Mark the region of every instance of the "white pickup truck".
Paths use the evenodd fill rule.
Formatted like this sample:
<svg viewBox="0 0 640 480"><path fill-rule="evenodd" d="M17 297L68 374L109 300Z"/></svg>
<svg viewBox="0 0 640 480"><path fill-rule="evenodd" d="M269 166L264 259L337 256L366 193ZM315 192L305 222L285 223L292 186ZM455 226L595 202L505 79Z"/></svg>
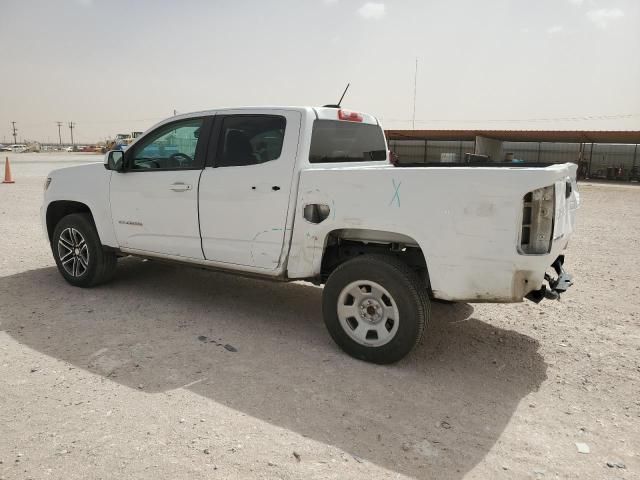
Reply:
<svg viewBox="0 0 640 480"><path fill-rule="evenodd" d="M556 297L572 283L562 266L579 201L576 185L576 165L507 164L405 167L392 164L382 127L374 116L333 107L267 107L211 110L172 117L150 128L125 151L109 151L104 163L54 170L47 179L42 210L43 224L61 275L72 285L88 288L113 278L118 257L133 255L283 281L305 280L324 285L322 310L327 329L340 347L354 357L378 363L391 363L404 357L420 339L430 317L430 300L482 302L516 302Z"/></svg>

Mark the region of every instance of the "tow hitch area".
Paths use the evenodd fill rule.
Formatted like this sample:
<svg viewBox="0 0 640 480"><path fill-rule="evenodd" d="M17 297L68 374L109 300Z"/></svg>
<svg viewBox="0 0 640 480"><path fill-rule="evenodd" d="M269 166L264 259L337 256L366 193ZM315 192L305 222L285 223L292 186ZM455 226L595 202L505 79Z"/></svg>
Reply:
<svg viewBox="0 0 640 480"><path fill-rule="evenodd" d="M548 287L544 284L540 290L533 291L526 295L527 299L535 303L538 303L545 298L550 299L559 300L561 293L564 293L573 283L571 275L565 271L563 267L564 259L564 255L559 255L551 266L556 273L557 277L553 278L548 274L546 272L544 277L548 284Z"/></svg>

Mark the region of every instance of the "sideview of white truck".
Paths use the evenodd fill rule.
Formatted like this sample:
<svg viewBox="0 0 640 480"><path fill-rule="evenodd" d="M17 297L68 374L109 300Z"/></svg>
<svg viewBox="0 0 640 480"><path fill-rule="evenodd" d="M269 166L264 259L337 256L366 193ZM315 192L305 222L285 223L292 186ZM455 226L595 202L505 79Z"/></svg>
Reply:
<svg viewBox="0 0 640 480"><path fill-rule="evenodd" d="M565 248L573 231L579 201L575 165L477 164L402 166L392 164L383 130L376 117L335 107L264 107L213 110L172 117L150 128L125 151L108 152L104 163L53 170L47 179L41 217L58 269L67 282L78 287L91 287L112 279L119 257L132 255L282 281L305 280L324 285L322 312L329 334L344 351L357 358L378 363L392 363L404 357L419 341L429 321L431 301L510 302L556 298L572 284L563 268Z"/></svg>

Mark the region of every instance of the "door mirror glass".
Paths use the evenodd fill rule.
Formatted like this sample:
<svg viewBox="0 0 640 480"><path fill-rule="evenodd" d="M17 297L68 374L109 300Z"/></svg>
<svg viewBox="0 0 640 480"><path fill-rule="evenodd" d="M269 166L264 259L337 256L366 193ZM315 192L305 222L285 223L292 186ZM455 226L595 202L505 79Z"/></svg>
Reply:
<svg viewBox="0 0 640 480"><path fill-rule="evenodd" d="M108 170L118 171L119 172L123 170L124 160L124 152L120 150L114 150L108 152L105 164L105 168Z"/></svg>

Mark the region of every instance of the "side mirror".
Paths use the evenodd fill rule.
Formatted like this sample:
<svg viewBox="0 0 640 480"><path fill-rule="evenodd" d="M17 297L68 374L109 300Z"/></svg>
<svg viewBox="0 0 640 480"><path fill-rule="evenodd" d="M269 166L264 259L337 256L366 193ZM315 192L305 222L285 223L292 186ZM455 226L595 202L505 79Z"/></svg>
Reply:
<svg viewBox="0 0 640 480"><path fill-rule="evenodd" d="M124 152L120 150L113 150L106 153L105 161L104 165L107 170L111 170L119 172L122 172L124 168Z"/></svg>

